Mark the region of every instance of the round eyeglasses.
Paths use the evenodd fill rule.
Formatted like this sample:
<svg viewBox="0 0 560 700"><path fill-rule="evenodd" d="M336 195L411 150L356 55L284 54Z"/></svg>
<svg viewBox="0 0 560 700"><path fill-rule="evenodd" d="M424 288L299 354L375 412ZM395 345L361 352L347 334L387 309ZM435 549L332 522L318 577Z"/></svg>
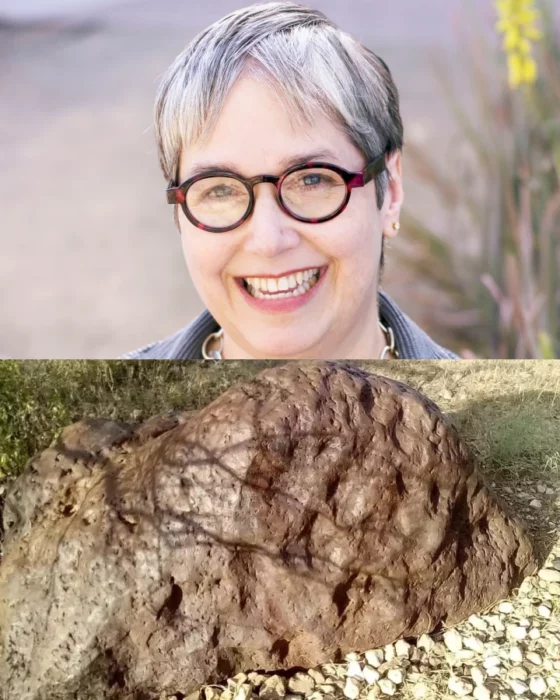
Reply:
<svg viewBox="0 0 560 700"><path fill-rule="evenodd" d="M175 187L172 180L166 190L168 203L181 205L186 218L196 227L209 232L222 233L236 228L249 218L255 205L254 186L261 183L270 183L276 186L276 198L281 209L296 220L308 223L321 223L334 218L347 207L353 187L362 187L386 169L385 152L374 158L361 172L350 172L336 165L322 162L306 162L292 167L279 176L263 175L245 179L233 172L221 171L208 172L195 176Z"/></svg>

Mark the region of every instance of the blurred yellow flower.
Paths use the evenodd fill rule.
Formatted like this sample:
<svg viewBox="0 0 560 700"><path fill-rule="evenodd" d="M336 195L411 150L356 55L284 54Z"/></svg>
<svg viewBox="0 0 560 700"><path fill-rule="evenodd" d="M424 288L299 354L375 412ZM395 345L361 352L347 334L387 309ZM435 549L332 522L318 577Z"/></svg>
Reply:
<svg viewBox="0 0 560 700"><path fill-rule="evenodd" d="M503 47L508 57L509 85L513 89L524 83L534 83L537 77L537 66L532 54L531 41L538 41L543 37L542 32L534 25L540 19L540 12L534 8L535 0L496 0L495 5L499 15L499 20L496 26L497 31L504 35Z"/></svg>

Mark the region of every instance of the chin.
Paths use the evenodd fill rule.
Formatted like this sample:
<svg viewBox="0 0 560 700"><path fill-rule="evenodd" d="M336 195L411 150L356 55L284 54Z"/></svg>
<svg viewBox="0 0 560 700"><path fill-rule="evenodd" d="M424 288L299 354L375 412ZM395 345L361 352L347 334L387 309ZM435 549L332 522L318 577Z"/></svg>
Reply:
<svg viewBox="0 0 560 700"><path fill-rule="evenodd" d="M264 359L286 359L309 356L309 360L314 358L309 353L313 345L311 342L302 342L301 338L295 339L278 338L276 342L269 336L261 339L255 339L250 344L251 349L250 352ZM285 334L289 334L288 330Z"/></svg>

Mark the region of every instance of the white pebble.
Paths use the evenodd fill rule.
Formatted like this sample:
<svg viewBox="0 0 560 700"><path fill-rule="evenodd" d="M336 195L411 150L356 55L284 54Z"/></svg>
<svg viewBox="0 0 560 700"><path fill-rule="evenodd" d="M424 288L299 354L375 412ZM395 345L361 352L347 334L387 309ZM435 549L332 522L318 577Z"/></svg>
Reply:
<svg viewBox="0 0 560 700"><path fill-rule="evenodd" d="M499 612L506 614L509 614L513 612L514 608L513 604L509 601L504 601L500 603L498 608Z"/></svg>
<svg viewBox="0 0 560 700"><path fill-rule="evenodd" d="M475 615L471 615L468 619L468 622L476 629L480 631L486 631L488 627L487 623L479 617Z"/></svg>
<svg viewBox="0 0 560 700"><path fill-rule="evenodd" d="M471 650L477 653L483 653L485 648L483 642L477 638L472 636L470 637L466 637L463 639L463 643L466 648Z"/></svg>
<svg viewBox="0 0 560 700"><path fill-rule="evenodd" d="M234 696L235 700L247 700L247 698L251 696L252 692L252 684L243 684L237 688Z"/></svg>
<svg viewBox="0 0 560 700"><path fill-rule="evenodd" d="M508 629L509 636L514 639L520 641L525 639L527 635L527 630L523 627L511 625L507 627Z"/></svg>
<svg viewBox="0 0 560 700"><path fill-rule="evenodd" d="M473 690L473 685L466 681L460 679L456 677L451 677L448 682L448 687L451 691L457 695L462 697L470 694Z"/></svg>
<svg viewBox="0 0 560 700"><path fill-rule="evenodd" d="M387 678L391 681L396 685L403 683L404 678L404 674L401 668L392 668L387 673Z"/></svg>
<svg viewBox="0 0 560 700"><path fill-rule="evenodd" d="M367 662L371 667L377 668L383 663L384 659L384 654L382 649L376 649L374 650L370 650L366 651L364 655Z"/></svg>
<svg viewBox="0 0 560 700"><path fill-rule="evenodd" d="M500 666L493 666L487 669L487 673L489 677L495 677L499 676L502 670Z"/></svg>
<svg viewBox="0 0 560 700"><path fill-rule="evenodd" d="M521 649L517 646L512 646L509 652L509 658L513 663L517 664L522 662L523 660L523 655Z"/></svg>
<svg viewBox="0 0 560 700"><path fill-rule="evenodd" d="M292 694L300 694L304 695L310 693L314 690L315 683L312 677L307 673L298 672L293 677L288 680L288 688Z"/></svg>
<svg viewBox="0 0 560 700"><path fill-rule="evenodd" d="M483 671L479 668L475 666L471 668L471 676L476 686L483 685L485 681L485 675Z"/></svg>
<svg viewBox="0 0 560 700"><path fill-rule="evenodd" d="M462 649L462 638L458 631L454 629L452 629L445 632L443 636L444 643L451 652L456 652Z"/></svg>
<svg viewBox="0 0 560 700"><path fill-rule="evenodd" d="M491 694L489 690L483 685L479 685L474 688L473 695L476 700L490 700Z"/></svg>
<svg viewBox="0 0 560 700"><path fill-rule="evenodd" d="M357 661L350 661L347 666L347 673L348 677L355 678L362 678L363 676L361 664Z"/></svg>
<svg viewBox="0 0 560 700"><path fill-rule="evenodd" d="M384 647L385 657L385 661L387 662L392 661L395 657L395 650L393 644L389 644Z"/></svg>
<svg viewBox="0 0 560 700"><path fill-rule="evenodd" d="M527 692L528 686L524 683L520 681L514 679L509 682L511 688L516 695L521 695Z"/></svg>
<svg viewBox="0 0 560 700"><path fill-rule="evenodd" d="M325 684L326 680L323 674L317 669L309 669L307 673L317 684Z"/></svg>
<svg viewBox="0 0 560 700"><path fill-rule="evenodd" d="M394 695L396 691L396 687L394 683L388 679L384 678L379 681L378 685L382 692L386 695L390 695L390 696Z"/></svg>
<svg viewBox="0 0 560 700"><path fill-rule="evenodd" d="M492 615L490 616L486 616L486 621L498 631L504 631L505 627L499 615Z"/></svg>
<svg viewBox="0 0 560 700"><path fill-rule="evenodd" d="M395 650L397 657L408 657L410 652L411 646L409 643L404 640L400 640L395 643Z"/></svg>
<svg viewBox="0 0 560 700"><path fill-rule="evenodd" d="M354 652L349 652L351 653L346 654L345 658L347 662L352 662L361 660L360 659L360 657L358 653Z"/></svg>
<svg viewBox="0 0 560 700"><path fill-rule="evenodd" d="M379 680L380 676L379 672L370 666L366 665L363 670L363 677L368 685L372 685Z"/></svg>
<svg viewBox="0 0 560 700"><path fill-rule="evenodd" d="M527 670L522 666L521 666L510 669L507 677L511 680L519 680L523 681L527 680L529 674Z"/></svg>
<svg viewBox="0 0 560 700"><path fill-rule="evenodd" d="M431 637L426 634L422 634L419 638L417 642L417 647L422 649L422 648L428 651L432 650L435 645L435 643Z"/></svg>
<svg viewBox="0 0 560 700"><path fill-rule="evenodd" d="M551 582L555 582L560 583L560 571L553 569L541 569L538 574L539 578L544 581Z"/></svg>
<svg viewBox="0 0 560 700"><path fill-rule="evenodd" d="M530 679L529 687L532 693L536 695L543 695L547 690L547 685L544 679L540 676L536 676Z"/></svg>
<svg viewBox="0 0 560 700"><path fill-rule="evenodd" d="M529 505L534 508L542 508L542 504L540 500L536 499L534 499L530 501Z"/></svg>
<svg viewBox="0 0 560 700"><path fill-rule="evenodd" d="M538 484L537 487L537 491L542 494L546 493L547 487L543 484Z"/></svg>
<svg viewBox="0 0 560 700"><path fill-rule="evenodd" d="M501 664L501 659L497 656L490 656L485 659L484 660L482 664L485 669L487 670L493 667L498 666Z"/></svg>
<svg viewBox="0 0 560 700"><path fill-rule="evenodd" d="M529 631L529 637L533 640L539 639L541 636L540 630L536 628L534 628Z"/></svg>
<svg viewBox="0 0 560 700"><path fill-rule="evenodd" d="M519 626L523 627L528 628L531 626L531 622L529 619L525 618L521 618L519 621Z"/></svg>
<svg viewBox="0 0 560 700"><path fill-rule="evenodd" d="M551 613L551 609L548 606L544 605L540 605L538 608L538 614L543 617L550 617Z"/></svg>
<svg viewBox="0 0 560 700"><path fill-rule="evenodd" d="M348 677L346 681L343 691L344 696L351 700L355 700L359 697L360 693L360 686L358 681L353 678Z"/></svg>
<svg viewBox="0 0 560 700"><path fill-rule="evenodd" d="M541 665L543 660L542 659L542 658L538 653L534 652L528 652L526 655L527 660L531 662L532 664L537 665Z"/></svg>

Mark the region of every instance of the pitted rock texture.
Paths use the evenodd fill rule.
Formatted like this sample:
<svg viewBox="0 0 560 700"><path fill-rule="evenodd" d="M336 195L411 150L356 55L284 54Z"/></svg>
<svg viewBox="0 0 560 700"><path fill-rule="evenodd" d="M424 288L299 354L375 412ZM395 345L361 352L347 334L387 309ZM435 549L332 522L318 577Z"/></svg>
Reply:
<svg viewBox="0 0 560 700"><path fill-rule="evenodd" d="M0 685L9 698L151 698L163 691L187 693L241 671L314 666L341 656L433 630L440 622L454 623L504 597L536 568L531 546L520 525L502 510L478 476L463 443L434 403L405 385L338 363L292 363L266 370L250 382L233 387L200 412L156 419L137 427L98 419L67 427L58 442L33 459L7 496L5 511L5 557L0 569Z"/></svg>

